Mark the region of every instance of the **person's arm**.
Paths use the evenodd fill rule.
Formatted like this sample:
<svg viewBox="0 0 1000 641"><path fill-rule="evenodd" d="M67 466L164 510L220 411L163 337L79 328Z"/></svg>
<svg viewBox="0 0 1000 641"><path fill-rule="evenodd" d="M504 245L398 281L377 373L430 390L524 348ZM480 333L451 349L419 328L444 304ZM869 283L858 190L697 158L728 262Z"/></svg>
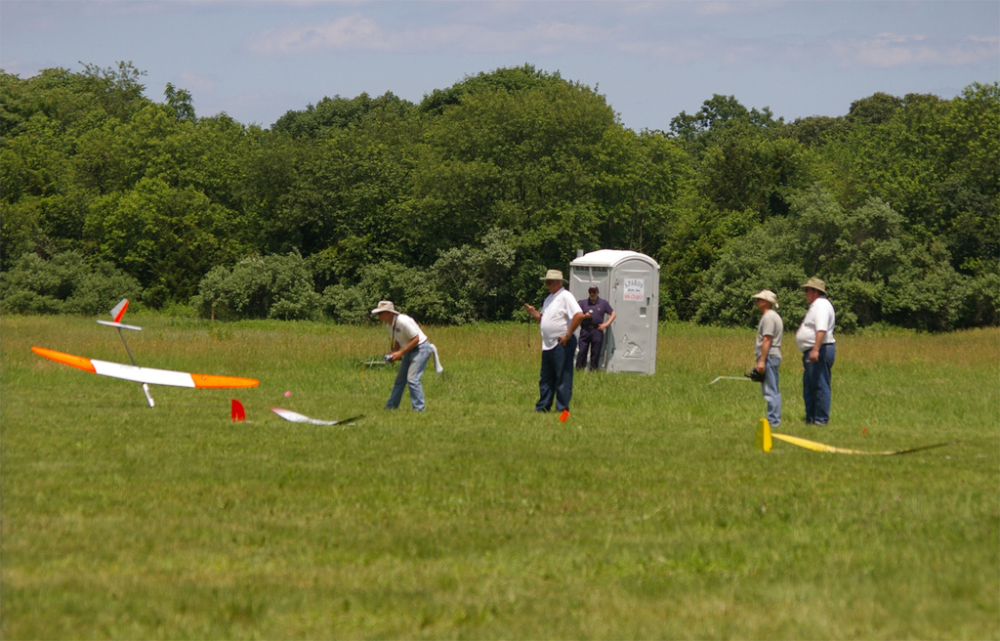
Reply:
<svg viewBox="0 0 1000 641"><path fill-rule="evenodd" d="M572 336L579 326L585 316L582 312L578 312L572 317L569 329L566 335L565 335L558 340L559 344L565 346L570 336Z"/></svg>
<svg viewBox="0 0 1000 641"><path fill-rule="evenodd" d="M756 370L759 372L765 372L766 360L768 355L773 341L773 337L769 335L765 335L762 340L761 353L756 366Z"/></svg>
<svg viewBox="0 0 1000 641"><path fill-rule="evenodd" d="M599 331L603 331L616 319L616 312L612 310L610 315L606 321L598 326Z"/></svg>
<svg viewBox="0 0 1000 641"><path fill-rule="evenodd" d="M540 322L541 317L541 313L540 313L531 305L527 303L524 303L524 306L527 312L536 322Z"/></svg>
<svg viewBox="0 0 1000 641"><path fill-rule="evenodd" d="M818 362L819 358L819 351L825 339L826 331L818 330L816 333L815 342L809 354L809 362Z"/></svg>
<svg viewBox="0 0 1000 641"><path fill-rule="evenodd" d="M417 345L419 341L419 335L415 335L407 344L406 346L393 352L390 356L390 361L396 361L401 359L403 355L413 350ZM395 344L398 349L399 344L397 341Z"/></svg>

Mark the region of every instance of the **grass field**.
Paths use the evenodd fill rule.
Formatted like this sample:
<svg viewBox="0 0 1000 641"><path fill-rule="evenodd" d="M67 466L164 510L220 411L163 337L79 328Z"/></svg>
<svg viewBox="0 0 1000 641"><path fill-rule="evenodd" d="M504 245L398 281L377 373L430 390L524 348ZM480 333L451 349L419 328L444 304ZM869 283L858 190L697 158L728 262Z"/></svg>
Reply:
<svg viewBox="0 0 1000 641"><path fill-rule="evenodd" d="M145 328L128 339L140 366L260 378L261 386L247 390L152 389L158 407L148 408L138 384L103 378L41 359L30 352L31 345L127 363L119 337L87 318L0 318L0 491L2 518L0 633L4 639L349 638L627 638L1000 639L1000 330L990 329L943 335L895 334L838 337L831 427L804 426L800 361L789 336L783 367L784 432L847 448L883 451L956 440L954 445L903 456L825 455L776 442L770 454L754 450L757 421L765 413L758 384L710 379L744 372L752 361L752 332L677 325L661 327L656 376L588 374L577 377L570 421L534 414L540 349L536 325L429 328L447 371L424 375L428 412L382 411L395 371L359 368L359 360L385 352L384 329L273 322L222 324L142 314L127 319ZM327 420L366 413L356 425L327 427L287 423L268 411L275 405ZM249 421L234 425L228 416L231 397L243 401Z"/></svg>

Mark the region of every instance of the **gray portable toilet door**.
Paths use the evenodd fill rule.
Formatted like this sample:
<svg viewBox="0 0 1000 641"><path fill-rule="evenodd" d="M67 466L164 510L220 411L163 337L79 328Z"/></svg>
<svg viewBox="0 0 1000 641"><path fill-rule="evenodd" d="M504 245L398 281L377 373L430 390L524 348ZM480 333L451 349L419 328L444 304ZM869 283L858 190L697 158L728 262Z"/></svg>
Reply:
<svg viewBox="0 0 1000 641"><path fill-rule="evenodd" d="M640 261L627 261L617 267L616 274L617 297L619 306L616 322L615 369L619 371L646 372L648 359L652 348L650 341L650 323L652 319L650 311L652 300L651 288L654 284L648 265Z"/></svg>

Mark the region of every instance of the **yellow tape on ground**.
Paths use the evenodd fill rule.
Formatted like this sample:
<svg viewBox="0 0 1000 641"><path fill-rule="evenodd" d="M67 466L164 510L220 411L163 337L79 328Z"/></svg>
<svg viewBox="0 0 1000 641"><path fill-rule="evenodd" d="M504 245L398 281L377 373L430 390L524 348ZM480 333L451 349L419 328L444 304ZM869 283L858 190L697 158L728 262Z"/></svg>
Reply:
<svg viewBox="0 0 1000 641"><path fill-rule="evenodd" d="M956 442L948 442L896 451L866 451L840 448L798 437L771 432L771 437L801 447L815 451L831 453L856 454L867 455L893 455L904 454L953 444Z"/></svg>

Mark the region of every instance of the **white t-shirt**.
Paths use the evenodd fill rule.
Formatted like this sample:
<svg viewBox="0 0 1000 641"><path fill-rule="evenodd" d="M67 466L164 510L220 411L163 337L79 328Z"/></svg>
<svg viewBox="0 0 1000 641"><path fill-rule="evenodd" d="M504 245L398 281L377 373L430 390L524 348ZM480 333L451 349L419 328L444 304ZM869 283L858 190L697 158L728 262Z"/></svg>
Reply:
<svg viewBox="0 0 1000 641"><path fill-rule="evenodd" d="M413 318L404 314L397 314L393 322L389 327L390 333L395 341L398 342L400 349L404 348L415 336L419 336L418 345L423 343L428 340L427 336L422 332L419 326Z"/></svg>
<svg viewBox="0 0 1000 641"><path fill-rule="evenodd" d="M835 313L834 308L827 298L818 296L810 306L806 315L796 333L796 343L800 352L811 350L815 343L817 331L825 331L824 344L830 344L835 343L834 337Z"/></svg>
<svg viewBox="0 0 1000 641"><path fill-rule="evenodd" d="M559 291L546 297L541 312L540 328L542 339L542 348L544 352L557 347L558 339L567 334L573 317L578 313L582 313L582 309L573 295L563 287Z"/></svg>

